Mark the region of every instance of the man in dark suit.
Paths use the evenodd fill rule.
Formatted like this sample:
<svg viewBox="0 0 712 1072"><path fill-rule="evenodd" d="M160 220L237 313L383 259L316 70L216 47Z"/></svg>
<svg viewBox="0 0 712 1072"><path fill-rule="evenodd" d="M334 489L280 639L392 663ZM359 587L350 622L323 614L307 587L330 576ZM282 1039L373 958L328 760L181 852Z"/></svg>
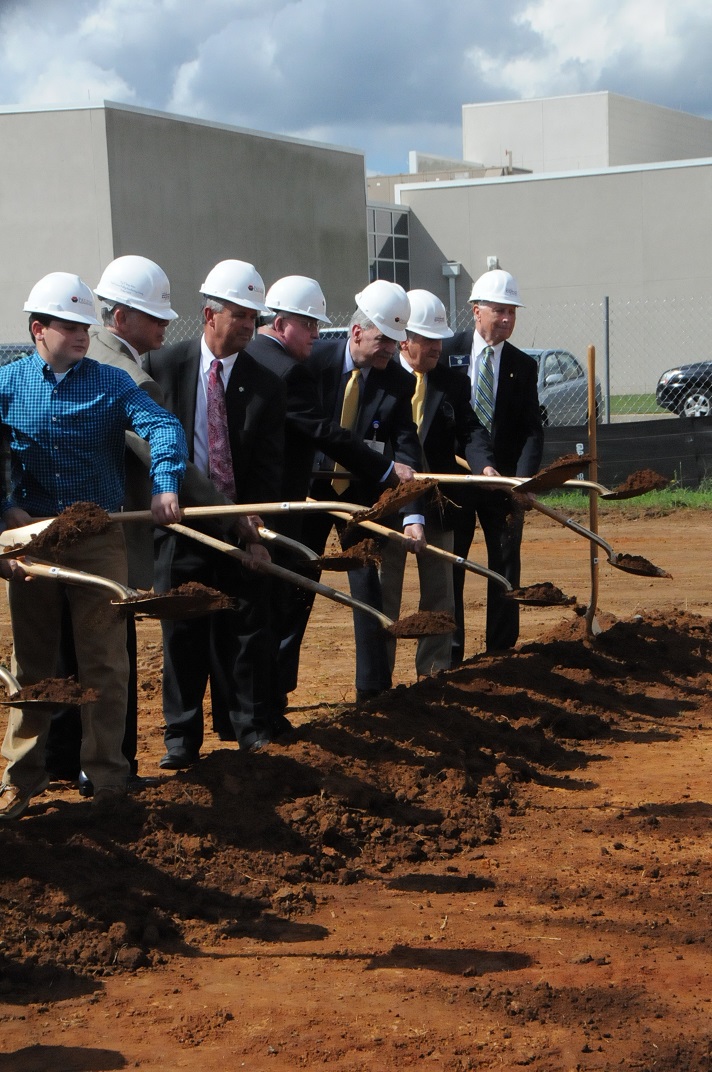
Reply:
<svg viewBox="0 0 712 1072"><path fill-rule="evenodd" d="M413 290L408 293L411 309L406 340L400 344L400 364L416 383L412 403L413 416L423 449L426 470L435 473L461 473L456 460L458 453L475 464L473 439L480 425L470 404L469 391L463 377L438 363L444 341L452 337L443 303L433 294L425 290ZM416 555L420 585L419 610L444 612L454 616L453 568L450 561L425 554ZM384 545L380 574L384 612L393 619L399 617L406 553L394 540ZM416 670L419 677L428 676L451 666L452 634L419 638L416 652ZM458 511L450 504L443 508L430 506L425 513L425 535L427 543L453 552L453 528ZM388 644L392 668L395 658L395 641L389 637ZM451 484L443 488L447 498L454 499Z"/></svg>
<svg viewBox="0 0 712 1072"><path fill-rule="evenodd" d="M265 312L263 281L251 264L230 259L213 267L200 290L204 297L204 335L148 355L144 367L163 389L167 407L180 418L186 433L191 461L214 482L219 492L236 502L274 501L279 499L283 458L284 390L279 378L257 364L243 349L252 337L258 312ZM162 623L164 648L164 703L166 754L159 764L165 769L181 769L196 763L203 738L203 699L208 682L229 711L230 722L240 746L254 751L266 745L273 735L269 682L271 671L268 627L269 587L264 576L245 569L227 556L174 533L162 533L156 540L156 590L165 591L192 580L222 590L237 602L234 610L217 611L207 618ZM254 517L242 527L248 550L255 558L269 558L255 531L260 519Z"/></svg>
<svg viewBox="0 0 712 1072"><path fill-rule="evenodd" d="M306 364L319 333L319 324L329 324L324 295L318 282L308 277L293 275L277 280L268 290L265 300L269 313L260 317L261 328L246 350L259 364L279 376L286 388L286 406L284 465L280 501L299 501L307 498L317 451L337 462L346 470L382 489L412 478L413 470L369 448L354 431L341 427L333 414L322 411L318 382ZM277 672L274 678L276 706L284 717L288 693L295 689L299 647L311 606L304 590L292 584L272 580L272 624L275 637ZM301 541L305 514L287 512L270 523L285 535ZM298 569L303 562L277 550L275 554L277 561L291 569Z"/></svg>
<svg viewBox="0 0 712 1072"><path fill-rule="evenodd" d="M354 432L369 448L385 459L421 470L422 454L411 410L414 381L393 359L397 342L404 340L410 306L404 289L395 284L377 279L356 296L357 309L351 321L348 339L323 340L315 343L307 365L318 380L321 410ZM390 687L391 674L384 634L373 617L355 610L354 621L356 644L356 699L369 699ZM336 469L322 459L326 474L313 482L311 495L320 500L372 505L382 492L382 484L369 479L340 478ZM380 610L381 594L377 568L367 567L349 572L352 596ZM328 514L309 515L304 525L305 540L316 550L322 552L334 521ZM423 515L413 509L403 515L404 534L410 539L410 550L417 551L424 547Z"/></svg>
<svg viewBox="0 0 712 1072"><path fill-rule="evenodd" d="M537 390L537 368L534 360L508 342L516 323L516 309L522 305L516 280L507 272L497 268L484 274L474 284L471 295L475 329L459 333L444 344L441 362L455 370L468 382L472 406L481 424L474 437L475 463L469 462L476 475L534 476L540 465L543 447L543 429ZM478 517L487 545L489 567L507 578L514 587L519 587L522 514L511 510L511 498L505 491L469 490L459 497L463 507L455 531L454 553L467 558ZM502 589L491 581L488 585L486 644L488 652L512 648L519 637L519 605L503 596ZM453 647L453 666L462 661L464 649L463 573L455 577L457 631Z"/></svg>

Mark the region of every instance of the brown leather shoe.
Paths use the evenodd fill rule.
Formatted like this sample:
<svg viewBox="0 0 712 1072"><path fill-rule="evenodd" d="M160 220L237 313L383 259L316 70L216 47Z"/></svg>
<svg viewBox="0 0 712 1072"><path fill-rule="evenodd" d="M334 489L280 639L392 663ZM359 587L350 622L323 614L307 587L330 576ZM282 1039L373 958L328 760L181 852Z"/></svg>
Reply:
<svg viewBox="0 0 712 1072"><path fill-rule="evenodd" d="M0 821L10 821L21 818L27 810L33 797L43 791L49 784L49 777L44 776L35 786L28 790L12 785L4 783L0 785Z"/></svg>

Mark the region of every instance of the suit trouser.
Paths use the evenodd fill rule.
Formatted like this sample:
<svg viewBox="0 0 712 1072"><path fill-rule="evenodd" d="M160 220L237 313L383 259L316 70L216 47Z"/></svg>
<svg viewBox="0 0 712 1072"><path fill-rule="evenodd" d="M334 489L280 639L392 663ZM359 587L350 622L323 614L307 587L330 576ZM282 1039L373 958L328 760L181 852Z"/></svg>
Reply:
<svg viewBox="0 0 712 1072"><path fill-rule="evenodd" d="M515 588L520 586L520 552L524 518L518 513L511 513L511 498L507 492L467 490L458 497L463 507L457 512L454 531L454 554L464 558L469 557L477 519L480 523L487 547L487 564L490 569L503 575ZM502 587L494 582L488 580L485 642L487 650L503 650L515 646L519 633L519 605L507 598ZM454 574L454 585L456 630L453 641L452 666L459 665L464 655L465 628L463 594L465 571L457 569Z"/></svg>
<svg viewBox="0 0 712 1072"><path fill-rule="evenodd" d="M391 687L391 674L385 635L376 617L355 609L353 613L356 650L356 666L355 685L357 689L383 691ZM283 631L280 645L279 680L285 694L296 688L301 644L305 633L315 594L303 591L302 595L292 605L292 620ZM378 571L375 567L366 567L348 572L351 595L376 609L382 611L382 597ZM319 554L323 553L334 521L327 513L306 515L303 525L303 541Z"/></svg>
<svg viewBox="0 0 712 1072"><path fill-rule="evenodd" d="M249 747L259 737L268 735L271 716L269 703L271 666L269 631L269 583L264 576L244 568L233 559L187 538L162 532L156 539L155 590L164 592L185 583L196 582L222 591L235 601L234 609L217 611L198 618L162 621L164 666L163 673L163 697L166 748L170 751L183 750L197 757L204 738L203 702L209 679L226 706L235 737L242 747Z"/></svg>
<svg viewBox="0 0 712 1072"><path fill-rule="evenodd" d="M21 685L30 685L54 676L57 672L60 634L65 597L69 604L80 686L97 690L98 701L81 706L82 732L80 763L96 788L125 784L130 766L121 751L125 725L127 686L129 670L126 643L126 624L123 611L113 606L105 591L36 578L31 583L11 582L7 588L14 636L13 670ZM40 783L45 776L45 747L51 719L50 712L11 709L2 751L8 762L3 781L27 790ZM86 539L56 554L58 564L99 574L125 585L127 580L125 544L120 526L112 526L108 533Z"/></svg>
<svg viewBox="0 0 712 1072"><path fill-rule="evenodd" d="M451 563L427 554L415 555L418 569L420 589L419 611L441 611L454 615L453 567ZM399 617L407 552L401 543L387 539L381 549L382 559L379 571L384 613L393 620ZM418 676L429 676L441 670L450 668L453 634L436 636L425 636L418 639L415 664ZM453 531L444 531L440 520L426 516L425 529L426 543L452 552L453 542ZM396 651L396 638L388 637L386 641L391 671L394 667Z"/></svg>

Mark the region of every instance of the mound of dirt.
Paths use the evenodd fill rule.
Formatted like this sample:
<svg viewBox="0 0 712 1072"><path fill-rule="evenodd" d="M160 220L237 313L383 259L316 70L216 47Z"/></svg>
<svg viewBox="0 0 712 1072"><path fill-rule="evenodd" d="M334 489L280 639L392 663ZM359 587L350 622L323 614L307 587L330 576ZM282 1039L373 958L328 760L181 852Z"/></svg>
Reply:
<svg viewBox="0 0 712 1072"><path fill-rule="evenodd" d="M191 768L130 799L109 814L77 800L37 798L25 819L0 828L3 864L0 893L4 921L1 963L8 987L22 970L100 976L157 964L196 945L269 925L272 919L310 914L321 887L336 883L347 886L375 874L404 875L431 861L463 858L499 837L501 808L517 811L517 783L565 781L582 764L581 742L616 734L630 719L673 719L705 702L712 672L712 621L680 612L639 616L629 621L601 620L605 631L594 641L586 640L584 623L577 617L511 655L478 656L456 671L392 690L364 707L327 710L295 732L291 742L251 754L219 749Z"/></svg>

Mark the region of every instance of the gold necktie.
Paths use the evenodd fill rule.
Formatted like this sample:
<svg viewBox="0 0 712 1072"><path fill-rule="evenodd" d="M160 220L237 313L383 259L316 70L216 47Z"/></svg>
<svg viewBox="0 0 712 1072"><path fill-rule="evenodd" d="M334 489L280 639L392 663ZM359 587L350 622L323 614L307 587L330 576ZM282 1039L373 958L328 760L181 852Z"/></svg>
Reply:
<svg viewBox="0 0 712 1072"><path fill-rule="evenodd" d="M355 427L358 413L360 398L359 382L362 370L354 368L346 385L343 401L340 422L341 427L351 430ZM343 494L348 488L350 484L350 478L334 478L332 482L332 488L336 494ZM334 473L347 471L337 463L334 467Z"/></svg>
<svg viewBox="0 0 712 1072"><path fill-rule="evenodd" d="M423 420L426 389L426 381L424 372L414 372L416 380L416 387L412 399L412 409L413 419L419 431Z"/></svg>

